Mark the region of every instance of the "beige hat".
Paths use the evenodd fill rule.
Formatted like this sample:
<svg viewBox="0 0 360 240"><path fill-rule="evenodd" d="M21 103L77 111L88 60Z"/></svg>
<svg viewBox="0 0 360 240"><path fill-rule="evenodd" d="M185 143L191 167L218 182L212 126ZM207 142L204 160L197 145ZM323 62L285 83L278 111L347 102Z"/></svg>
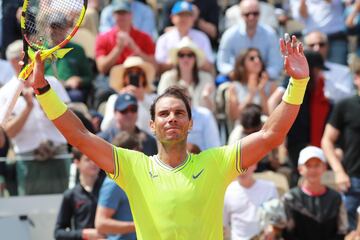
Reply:
<svg viewBox="0 0 360 240"><path fill-rule="evenodd" d="M110 72L109 81L109 83L110 87L117 91L119 91L124 87L123 82L123 77L126 69L132 68L133 67L137 67L141 68L144 72L146 77L147 84L146 86L146 90L150 92L153 91L153 83L155 76L155 67L151 63L144 61L141 57L135 56L131 56L126 59L122 65L117 65L113 67L112 68Z"/></svg>
<svg viewBox="0 0 360 240"><path fill-rule="evenodd" d="M203 51L188 37L183 37L176 47L170 50L170 57L171 63L176 64L177 64L178 58L178 56L177 55L180 50L184 49L188 49L193 52L196 56L197 62L198 67L200 67L204 64L205 60L205 56Z"/></svg>

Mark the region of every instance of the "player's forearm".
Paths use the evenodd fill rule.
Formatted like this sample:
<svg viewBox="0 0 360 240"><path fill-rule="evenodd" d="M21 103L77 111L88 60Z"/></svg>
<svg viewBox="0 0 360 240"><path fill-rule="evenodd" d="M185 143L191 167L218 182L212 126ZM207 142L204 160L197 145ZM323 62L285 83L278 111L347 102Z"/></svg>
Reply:
<svg viewBox="0 0 360 240"><path fill-rule="evenodd" d="M280 104L272 113L269 118L264 125L262 129L263 137L270 145L275 144L271 147L276 147L281 144L284 140L291 127L295 120L297 116L304 97L307 85L309 78L299 79L295 79L291 78L282 99L283 100Z"/></svg>
<svg viewBox="0 0 360 240"><path fill-rule="evenodd" d="M27 119L31 112L32 108L25 108L23 112L20 115L16 116L7 123L5 127L5 130L9 138L12 138L16 136L22 129L25 124Z"/></svg>
<svg viewBox="0 0 360 240"><path fill-rule="evenodd" d="M135 226L133 222L127 221L121 221L113 219L109 218L111 219L105 219L101 220L96 224L96 228L100 234L106 234L104 235L111 234L124 234L131 233L135 232Z"/></svg>

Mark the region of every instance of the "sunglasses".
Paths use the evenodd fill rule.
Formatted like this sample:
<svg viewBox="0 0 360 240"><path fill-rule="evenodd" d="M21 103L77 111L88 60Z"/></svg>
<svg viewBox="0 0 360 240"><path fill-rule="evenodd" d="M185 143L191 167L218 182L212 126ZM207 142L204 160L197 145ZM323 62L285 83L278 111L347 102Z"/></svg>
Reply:
<svg viewBox="0 0 360 240"><path fill-rule="evenodd" d="M130 106L125 109L121 111L118 111L122 114L135 113L137 113L138 107L136 106Z"/></svg>
<svg viewBox="0 0 360 240"><path fill-rule="evenodd" d="M312 48L315 46L319 46L321 48L326 46L326 43L324 42L320 42L318 43L308 44L309 47Z"/></svg>
<svg viewBox="0 0 360 240"><path fill-rule="evenodd" d="M249 55L248 60L252 61L252 62L256 60L260 60L260 57L258 56L250 56Z"/></svg>
<svg viewBox="0 0 360 240"><path fill-rule="evenodd" d="M191 58L195 57L195 54L193 53L178 53L178 57L181 58L186 58L184 57Z"/></svg>
<svg viewBox="0 0 360 240"><path fill-rule="evenodd" d="M243 13L242 15L247 18L251 15L255 16L253 17L258 17L260 13L258 12L260 11L255 11L253 12Z"/></svg>

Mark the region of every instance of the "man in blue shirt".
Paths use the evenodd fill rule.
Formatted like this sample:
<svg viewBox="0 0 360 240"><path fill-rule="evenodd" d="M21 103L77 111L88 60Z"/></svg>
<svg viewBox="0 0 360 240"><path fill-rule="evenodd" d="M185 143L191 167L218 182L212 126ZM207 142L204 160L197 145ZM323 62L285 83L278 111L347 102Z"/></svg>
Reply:
<svg viewBox="0 0 360 240"><path fill-rule="evenodd" d="M275 32L271 27L259 24L258 25L259 14L260 16L259 4L257 0L243 0L240 4L241 13L244 19L244 21L232 27L225 31L221 38L217 58L217 67L221 74L227 74L233 70L235 61L240 52L251 47L259 49L261 56L265 63L266 70L272 80L276 80L279 78L282 68L282 60L280 54L278 40Z"/></svg>

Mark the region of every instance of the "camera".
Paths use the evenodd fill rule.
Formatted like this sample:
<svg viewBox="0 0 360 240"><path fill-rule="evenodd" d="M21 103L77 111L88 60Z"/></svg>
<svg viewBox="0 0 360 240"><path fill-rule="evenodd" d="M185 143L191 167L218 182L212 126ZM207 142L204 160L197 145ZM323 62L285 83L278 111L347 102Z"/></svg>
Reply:
<svg viewBox="0 0 360 240"><path fill-rule="evenodd" d="M140 87L140 74L136 73L131 73L131 71L128 75L129 79L129 84L137 87Z"/></svg>

